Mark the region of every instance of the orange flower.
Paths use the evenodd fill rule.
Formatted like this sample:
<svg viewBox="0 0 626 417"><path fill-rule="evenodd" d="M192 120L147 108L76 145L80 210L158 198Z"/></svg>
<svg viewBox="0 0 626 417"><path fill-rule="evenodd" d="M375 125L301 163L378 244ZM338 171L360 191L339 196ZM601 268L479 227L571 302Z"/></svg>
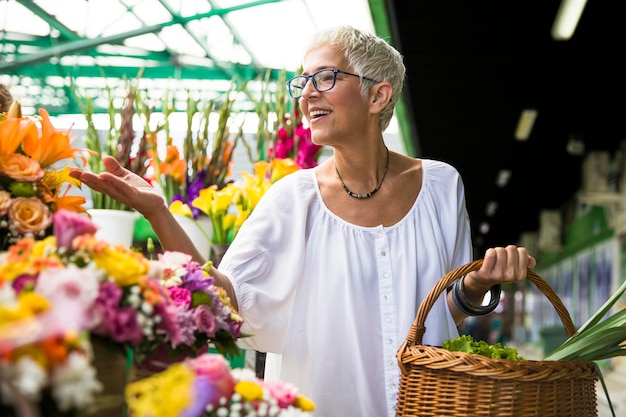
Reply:
<svg viewBox="0 0 626 417"><path fill-rule="evenodd" d="M32 251L35 241L31 238L23 238L9 248L8 253L9 258L7 259L13 263L23 262L28 260L28 258Z"/></svg>
<svg viewBox="0 0 626 417"><path fill-rule="evenodd" d="M8 209L9 206L11 202L11 195L8 191L0 190L0 216L4 215Z"/></svg>
<svg viewBox="0 0 626 417"><path fill-rule="evenodd" d="M168 175L174 179L177 184L184 184L185 178L186 165L185 160L180 158L180 153L177 147L173 145L168 145L167 148L166 157L165 161L160 162L160 167L162 175ZM153 164L158 163L153 160Z"/></svg>
<svg viewBox="0 0 626 417"><path fill-rule="evenodd" d="M46 230L52 223L52 215L49 208L40 200L35 197L19 197L14 199L8 211L9 220L13 223L17 223L17 231L20 233L29 233L38 234Z"/></svg>
<svg viewBox="0 0 626 417"><path fill-rule="evenodd" d="M57 197L52 197L52 202L54 206L56 211L63 209L69 210L75 212L82 213L86 212L85 206L86 199L82 196L67 195L63 196Z"/></svg>
<svg viewBox="0 0 626 417"><path fill-rule="evenodd" d="M44 175L44 171L36 160L34 160L26 156L19 154L12 154L8 155L4 154L0 154L0 173L9 177L17 181L34 182L42 179Z"/></svg>
<svg viewBox="0 0 626 417"><path fill-rule="evenodd" d="M37 137L38 135L37 127L30 118L10 118L0 123L0 144L0 155L7 155L16 153L19 149L25 137Z"/></svg>
<svg viewBox="0 0 626 417"><path fill-rule="evenodd" d="M71 140L69 136L69 132L63 133L56 130L51 123L48 112L44 109L38 109L41 116L41 138L37 133L33 134L32 129L29 134L24 136L22 147L23 151L28 155L39 162L40 166L44 169L61 160L74 158L81 149L71 147ZM82 157L84 167L87 162L86 158Z"/></svg>

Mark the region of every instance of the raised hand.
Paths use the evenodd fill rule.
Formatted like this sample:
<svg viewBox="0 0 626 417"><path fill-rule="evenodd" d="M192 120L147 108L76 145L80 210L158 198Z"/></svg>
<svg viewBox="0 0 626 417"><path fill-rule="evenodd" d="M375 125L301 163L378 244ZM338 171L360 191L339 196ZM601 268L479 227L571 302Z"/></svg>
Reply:
<svg viewBox="0 0 626 417"><path fill-rule="evenodd" d="M136 174L122 167L115 158L108 156L103 156L103 162L107 171L100 173L93 173L77 168L72 168L69 175L79 180L93 190L103 193L125 205L135 209L149 219L154 214L160 211L166 203L162 194L144 179Z"/></svg>

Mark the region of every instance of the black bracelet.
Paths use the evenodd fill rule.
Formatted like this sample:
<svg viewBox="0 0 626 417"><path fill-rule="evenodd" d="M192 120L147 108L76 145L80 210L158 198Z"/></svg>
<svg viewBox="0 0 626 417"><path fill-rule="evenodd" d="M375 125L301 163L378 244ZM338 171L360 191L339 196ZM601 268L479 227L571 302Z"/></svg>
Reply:
<svg viewBox="0 0 626 417"><path fill-rule="evenodd" d="M464 314L468 316L482 316L493 312L499 304L501 293L501 284L494 285L490 290L490 301L488 305L484 306L477 306L470 302L465 295L463 281L464 277L461 277L460 279L454 282L452 289L452 299L457 308Z"/></svg>

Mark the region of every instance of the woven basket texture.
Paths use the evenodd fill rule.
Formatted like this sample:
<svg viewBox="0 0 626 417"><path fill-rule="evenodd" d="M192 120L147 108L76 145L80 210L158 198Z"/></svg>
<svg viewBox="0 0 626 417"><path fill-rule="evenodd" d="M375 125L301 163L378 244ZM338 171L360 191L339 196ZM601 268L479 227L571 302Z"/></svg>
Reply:
<svg viewBox="0 0 626 417"><path fill-rule="evenodd" d="M425 319L437 298L455 281L470 272L480 268L483 260L477 260L456 269L443 276L421 303L406 340L398 351L397 358L402 371L396 413L396 417L457 416L469 417L478 416L510 416L527 417L576 416L585 417L598 415L596 387L598 372L593 362L573 361L514 361L487 358L481 355L449 351L440 347L420 344L426 329L424 325ZM533 271L529 270L527 277L549 300L560 317L568 336L572 336L576 331L570 316L561 300L547 283Z"/></svg>

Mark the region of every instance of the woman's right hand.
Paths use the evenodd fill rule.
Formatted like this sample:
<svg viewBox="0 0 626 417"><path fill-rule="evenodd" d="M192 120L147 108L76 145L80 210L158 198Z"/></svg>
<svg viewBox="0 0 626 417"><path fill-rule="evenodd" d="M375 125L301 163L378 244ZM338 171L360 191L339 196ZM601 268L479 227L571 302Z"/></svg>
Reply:
<svg viewBox="0 0 626 417"><path fill-rule="evenodd" d="M100 173L93 173L77 168L71 168L70 176L79 180L93 190L107 195L117 201L140 212L148 221L154 215L158 213L165 205L165 201L162 195L150 184L144 179L133 172L122 167L114 157L108 155L103 157L103 163L107 171Z"/></svg>

